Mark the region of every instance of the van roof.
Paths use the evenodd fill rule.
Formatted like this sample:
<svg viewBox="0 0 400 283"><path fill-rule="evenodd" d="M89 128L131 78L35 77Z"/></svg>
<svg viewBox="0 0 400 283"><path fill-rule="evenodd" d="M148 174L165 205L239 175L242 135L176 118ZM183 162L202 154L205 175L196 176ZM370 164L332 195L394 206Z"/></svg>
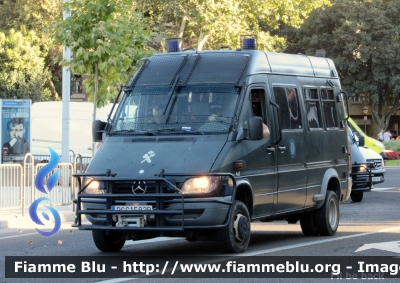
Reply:
<svg viewBox="0 0 400 283"><path fill-rule="evenodd" d="M187 52L178 52L158 54L144 60L144 64L140 70L133 78L129 84L130 86L137 85L145 86L150 85L154 85L156 81L158 85L172 85L178 75L178 84L212 83L226 83L243 84L247 75L262 74L276 74L331 78L338 79L338 74L332 60L328 58L302 55L268 52L257 50L240 50L236 51L228 50L213 50L215 51Z"/></svg>

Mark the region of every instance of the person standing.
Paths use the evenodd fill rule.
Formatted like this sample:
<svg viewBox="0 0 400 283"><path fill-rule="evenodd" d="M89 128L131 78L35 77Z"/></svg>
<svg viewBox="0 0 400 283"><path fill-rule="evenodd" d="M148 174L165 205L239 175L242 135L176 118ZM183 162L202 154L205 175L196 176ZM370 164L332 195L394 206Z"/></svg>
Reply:
<svg viewBox="0 0 400 283"><path fill-rule="evenodd" d="M383 135L383 141L390 141L392 136L389 130L387 130Z"/></svg>
<svg viewBox="0 0 400 283"><path fill-rule="evenodd" d="M378 140L382 142L384 137L384 131L382 128L380 132L378 135Z"/></svg>

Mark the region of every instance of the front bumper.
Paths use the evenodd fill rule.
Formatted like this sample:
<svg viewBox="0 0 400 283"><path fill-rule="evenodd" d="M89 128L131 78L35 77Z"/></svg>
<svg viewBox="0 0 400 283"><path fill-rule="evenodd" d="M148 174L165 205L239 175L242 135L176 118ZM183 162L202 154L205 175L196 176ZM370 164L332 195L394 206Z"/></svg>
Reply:
<svg viewBox="0 0 400 283"><path fill-rule="evenodd" d="M369 191L374 187L372 186L376 184L383 183L385 180L384 176L385 170L386 169L382 169L376 170L373 163L368 163L368 164L366 172L357 173L355 172L354 171L358 169L354 170L355 166L353 166L353 172L351 174L351 176L353 180L352 191Z"/></svg>
<svg viewBox="0 0 400 283"><path fill-rule="evenodd" d="M76 207L76 220L72 227L77 227L81 230L104 230L133 231L143 233L151 233L161 235L183 232L187 230L221 228L227 225L232 204L232 196L236 187L234 176L227 174L209 174L213 175L229 175L234 182L233 189L228 195L201 197L189 197L183 194L177 189L171 191L170 187L167 191L165 184L170 183L169 179L180 175L161 176L139 181L155 184L154 190L150 193L135 194L118 191L116 184L123 182L134 182L139 180L123 178L118 178L104 174L81 173L73 175L79 179L79 192L75 201ZM107 184L104 194L87 194L82 192L86 189L82 185L81 177L88 177ZM92 224L83 224L82 219L83 214ZM147 210L135 210L145 208Z"/></svg>

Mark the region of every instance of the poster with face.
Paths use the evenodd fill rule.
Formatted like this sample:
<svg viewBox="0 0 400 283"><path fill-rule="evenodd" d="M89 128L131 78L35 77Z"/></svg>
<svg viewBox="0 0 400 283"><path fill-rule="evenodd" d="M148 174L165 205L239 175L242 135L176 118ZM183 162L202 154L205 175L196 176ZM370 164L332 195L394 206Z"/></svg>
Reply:
<svg viewBox="0 0 400 283"><path fill-rule="evenodd" d="M31 100L0 100L1 104L1 142L2 148L1 152L2 156L2 163L7 163L22 162L26 153L30 152L29 142L30 140L30 112Z"/></svg>

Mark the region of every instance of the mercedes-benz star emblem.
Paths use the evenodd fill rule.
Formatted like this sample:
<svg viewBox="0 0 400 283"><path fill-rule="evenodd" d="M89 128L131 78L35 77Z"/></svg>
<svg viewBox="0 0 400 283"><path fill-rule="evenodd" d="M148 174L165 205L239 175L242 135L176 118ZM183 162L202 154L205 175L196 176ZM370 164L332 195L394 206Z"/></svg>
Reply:
<svg viewBox="0 0 400 283"><path fill-rule="evenodd" d="M143 194L145 193L147 189L147 185L145 181L135 181L132 186L132 192L135 194Z"/></svg>

